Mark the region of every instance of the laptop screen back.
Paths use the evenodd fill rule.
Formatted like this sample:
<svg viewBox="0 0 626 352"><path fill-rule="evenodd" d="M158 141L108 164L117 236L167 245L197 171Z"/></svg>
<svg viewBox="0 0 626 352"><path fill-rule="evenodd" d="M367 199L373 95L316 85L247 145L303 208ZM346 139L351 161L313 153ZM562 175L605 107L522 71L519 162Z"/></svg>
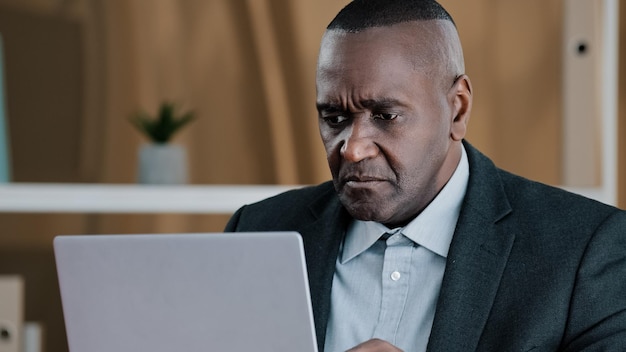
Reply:
<svg viewBox="0 0 626 352"><path fill-rule="evenodd" d="M187 351L247 351L268 352L287 351L316 352L315 335L301 237L295 232L253 233L57 236L54 246L70 352L150 351L155 352Z"/></svg>

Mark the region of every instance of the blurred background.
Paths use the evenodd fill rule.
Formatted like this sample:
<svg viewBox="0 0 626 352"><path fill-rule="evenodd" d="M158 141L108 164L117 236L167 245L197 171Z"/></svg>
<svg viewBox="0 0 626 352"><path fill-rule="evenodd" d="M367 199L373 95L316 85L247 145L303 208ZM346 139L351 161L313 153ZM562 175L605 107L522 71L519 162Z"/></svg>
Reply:
<svg viewBox="0 0 626 352"><path fill-rule="evenodd" d="M10 142L11 182L46 183L100 183L129 184L136 183L138 150L147 140L128 121L129 116L140 109L154 114L163 101L175 102L182 110L193 110L197 118L175 136L174 142L187 148L190 184L273 184L290 185L319 183L330 178L318 133L315 106L315 68L319 41L326 25L349 0L0 0L0 33L3 45L6 124ZM474 106L467 139L504 169L550 184L563 185L563 52L564 0L483 0L465 1L441 0L456 21L465 50L466 68L474 87ZM221 231L230 215L132 214L50 214L0 213L0 273L18 274L25 278L25 320L41 322L45 332L45 351L67 351L51 244L54 235L88 233L197 232ZM618 137L619 168L617 205L626 206L626 144ZM620 7L620 44L626 41L626 6ZM625 74L624 59L619 62L619 97L624 97ZM619 99L619 122L625 119L624 99ZM626 133L626 123L618 124L618 136ZM624 46L620 45L620 57L624 57Z"/></svg>

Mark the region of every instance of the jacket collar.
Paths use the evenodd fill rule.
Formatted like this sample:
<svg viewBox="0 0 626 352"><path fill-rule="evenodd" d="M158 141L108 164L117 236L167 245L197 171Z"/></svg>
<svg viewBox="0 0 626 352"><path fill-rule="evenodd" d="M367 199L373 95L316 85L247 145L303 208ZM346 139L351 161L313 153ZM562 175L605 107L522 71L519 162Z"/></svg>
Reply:
<svg viewBox="0 0 626 352"><path fill-rule="evenodd" d="M499 171L491 161L464 141L468 156L470 167L470 176L467 191L449 252L444 276L428 347L428 351L466 351L475 350L485 325L499 285L515 236L507 222L503 220L512 210L499 175Z"/></svg>
<svg viewBox="0 0 626 352"><path fill-rule="evenodd" d="M332 283L336 262L341 242L344 237L351 218L337 197L332 182L328 182L322 186L327 188L318 199L311 203L309 209L315 220L299 230L302 236L305 249L307 268L309 278L312 306L319 350L323 351L327 324L330 308L330 302Z"/></svg>

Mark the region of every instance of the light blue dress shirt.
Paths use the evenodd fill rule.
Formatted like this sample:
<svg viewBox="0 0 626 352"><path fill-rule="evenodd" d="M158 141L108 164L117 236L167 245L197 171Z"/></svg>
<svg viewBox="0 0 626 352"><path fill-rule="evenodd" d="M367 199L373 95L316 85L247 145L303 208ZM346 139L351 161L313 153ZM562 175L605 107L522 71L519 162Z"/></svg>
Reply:
<svg viewBox="0 0 626 352"><path fill-rule="evenodd" d="M344 351L372 338L379 338L389 342L406 352L425 351L431 330L449 248L467 187L469 168L466 152L463 147L461 159L452 177L438 195L422 212L404 228L390 229L380 223L353 221L348 230L337 260L331 295L331 307L325 343L325 351L332 352ZM386 241L378 239L385 233L393 233Z"/></svg>

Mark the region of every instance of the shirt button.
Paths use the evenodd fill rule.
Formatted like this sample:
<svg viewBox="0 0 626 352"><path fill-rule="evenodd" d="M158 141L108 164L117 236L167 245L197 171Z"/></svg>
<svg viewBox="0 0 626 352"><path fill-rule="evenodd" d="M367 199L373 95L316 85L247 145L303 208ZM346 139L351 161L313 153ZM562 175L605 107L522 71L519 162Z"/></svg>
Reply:
<svg viewBox="0 0 626 352"><path fill-rule="evenodd" d="M391 278L394 282L395 281L399 280L401 276L400 272L396 271L395 271L391 273Z"/></svg>

